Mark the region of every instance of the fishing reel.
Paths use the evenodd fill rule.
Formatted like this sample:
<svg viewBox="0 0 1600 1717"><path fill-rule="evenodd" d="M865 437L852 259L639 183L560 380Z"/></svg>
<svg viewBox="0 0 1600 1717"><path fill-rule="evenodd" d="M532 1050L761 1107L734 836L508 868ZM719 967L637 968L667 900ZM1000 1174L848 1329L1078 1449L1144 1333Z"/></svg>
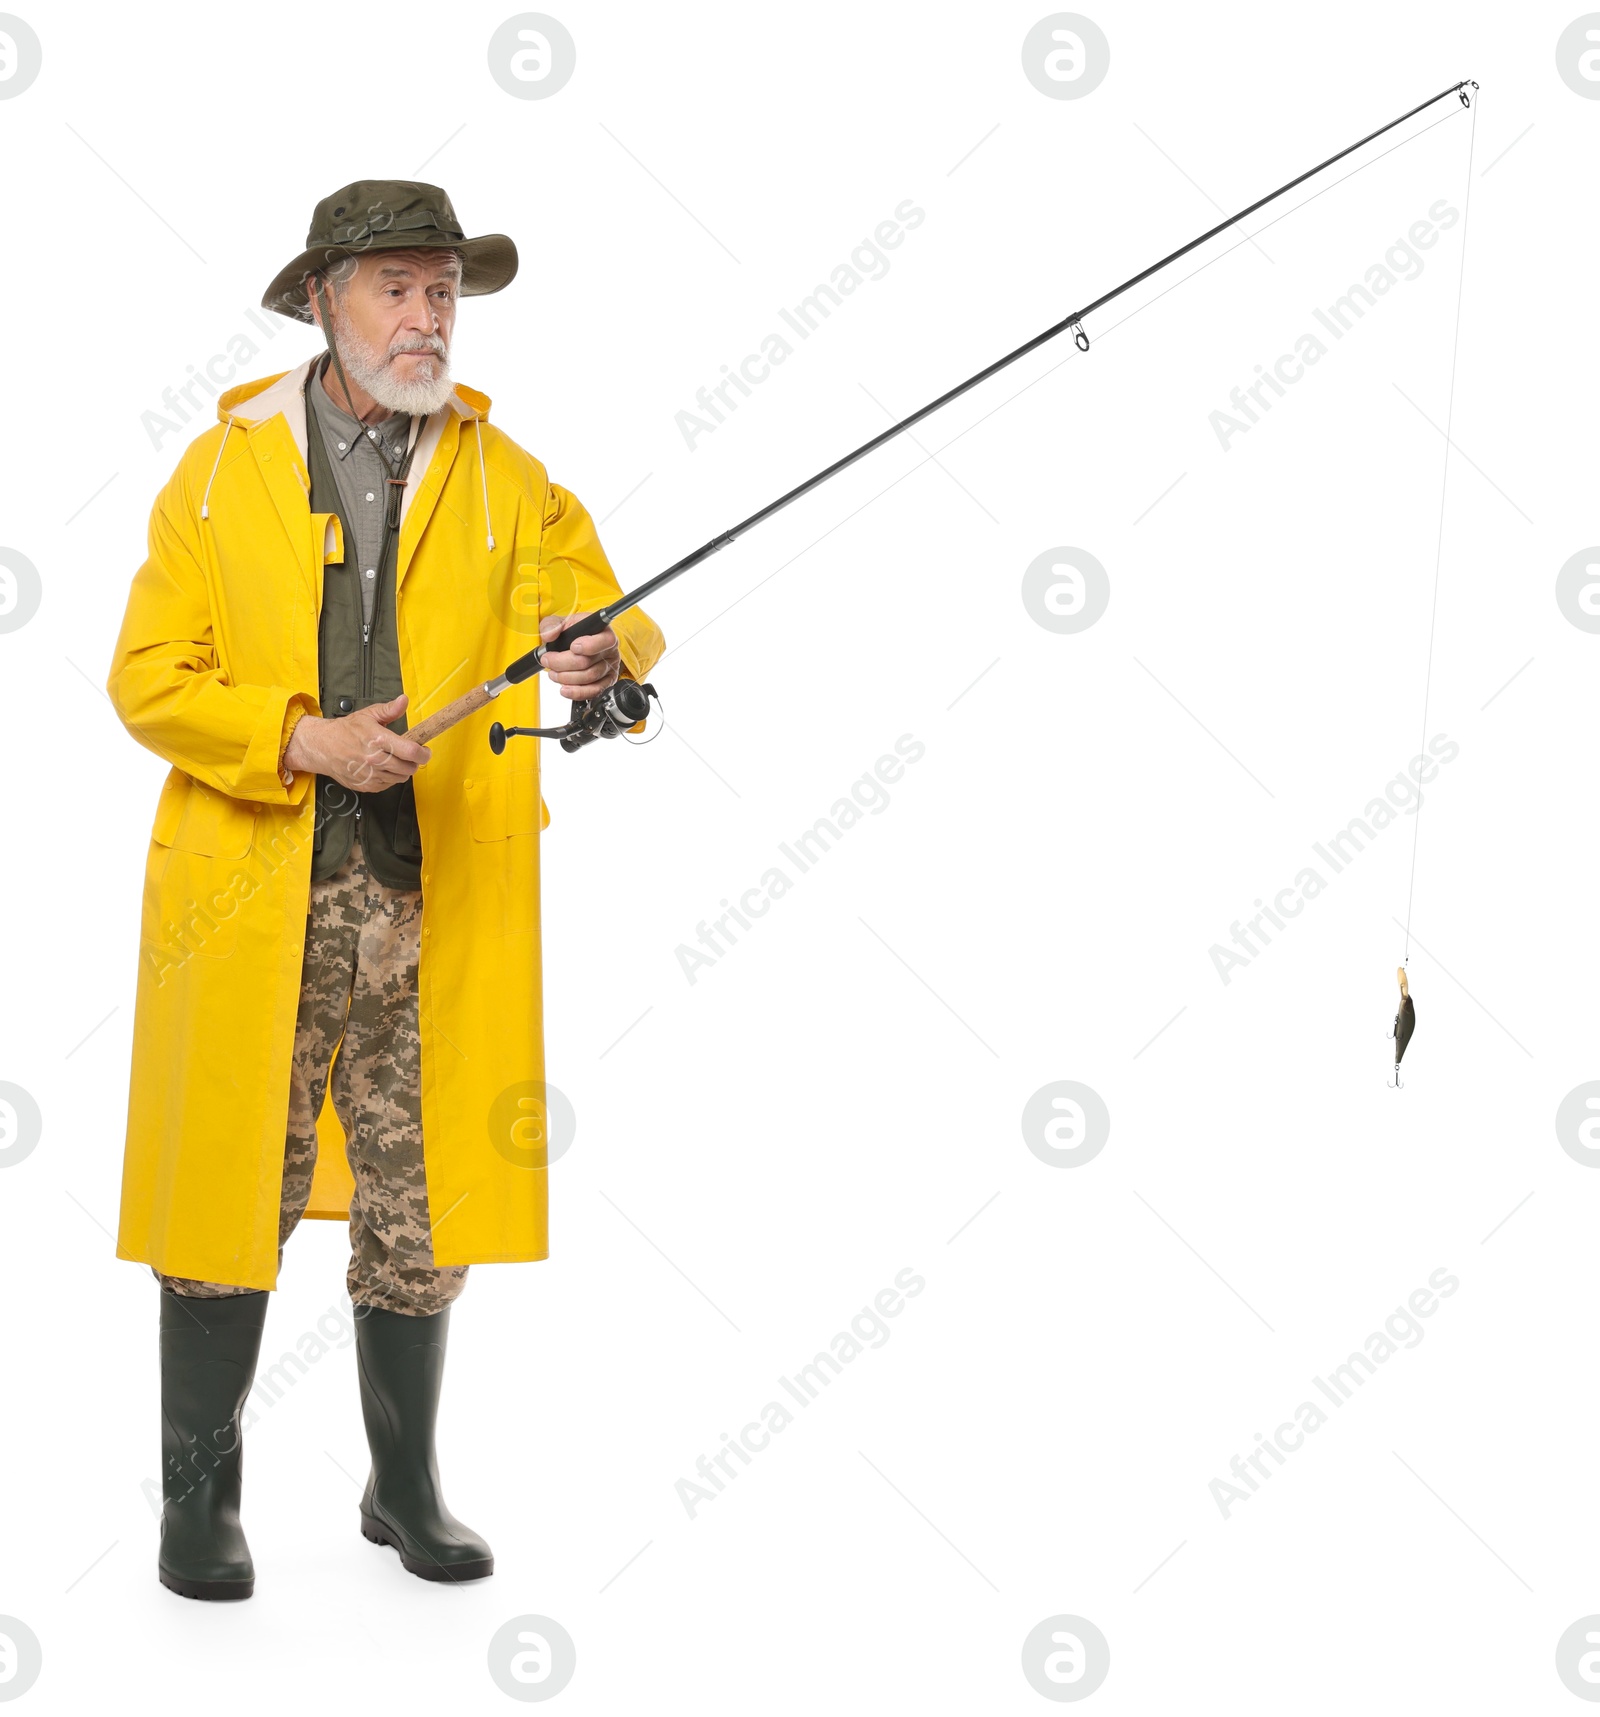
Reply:
<svg viewBox="0 0 1600 1717"><path fill-rule="evenodd" d="M503 754L508 738L515 736L529 736L558 739L564 752L575 752L596 740L616 738L648 717L652 700L660 707L659 695L652 684L619 679L610 689L595 697L574 702L569 721L560 727L538 728L506 727L496 721L489 729L489 744L495 755Z"/></svg>

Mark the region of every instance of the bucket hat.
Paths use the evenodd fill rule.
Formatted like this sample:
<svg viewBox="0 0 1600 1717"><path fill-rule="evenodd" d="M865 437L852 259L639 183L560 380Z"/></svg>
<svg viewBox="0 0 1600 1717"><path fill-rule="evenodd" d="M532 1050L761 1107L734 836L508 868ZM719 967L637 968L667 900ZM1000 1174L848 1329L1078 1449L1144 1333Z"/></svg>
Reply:
<svg viewBox="0 0 1600 1717"><path fill-rule="evenodd" d="M278 273L262 298L263 307L304 323L313 321L304 284L306 275L376 251L407 249L450 249L461 255L463 296L494 293L508 285L518 270L516 245L504 233L467 238L445 190L419 181L355 181L321 200L314 211L304 250Z"/></svg>

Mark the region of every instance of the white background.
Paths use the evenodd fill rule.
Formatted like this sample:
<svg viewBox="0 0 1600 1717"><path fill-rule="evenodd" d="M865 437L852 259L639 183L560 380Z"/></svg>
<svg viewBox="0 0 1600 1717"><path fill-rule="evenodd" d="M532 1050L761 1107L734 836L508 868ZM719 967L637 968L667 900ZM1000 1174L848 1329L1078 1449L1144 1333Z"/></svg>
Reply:
<svg viewBox="0 0 1600 1717"><path fill-rule="evenodd" d="M485 1661L490 1636L515 1615L552 1616L578 1645L568 1711L1042 1710L1018 1654L1046 1616L1086 1616L1111 1645L1095 1709L1565 1711L1557 1638L1600 1606L1594 1418L1599 1180L1559 1147L1554 1110L1596 1064L1590 715L1598 638L1562 617L1555 572L1600 534L1593 507L1593 182L1600 111L1557 77L1558 5L1091 6L1112 50L1104 84L1083 99L1047 100L1021 72L1034 6L556 4L578 71L550 100L513 100L487 73L495 6L118 10L27 2L45 70L0 116L7 289L4 544L40 569L43 605L0 645L6 788L0 1074L40 1104L43 1143L0 1177L5 1324L0 1608L38 1633L45 1660L29 1709L510 1710ZM249 1431L245 1502L258 1594L238 1607L180 1603L156 1584L156 1286L113 1253L144 849L163 765L123 732L101 690L152 498L204 417L154 448L142 417L238 333L324 193L363 175L444 183L469 231L513 234L523 267L509 291L462 306L453 368L593 512L623 584L637 583L885 425L916 406L1222 217L1389 119L1464 76L1481 80L1429 728L1460 745L1423 808L1410 967L1420 1023L1399 1091L1385 1088L1415 819L1402 815L1226 985L1208 953L1406 768L1421 725L1462 226L1225 452L1208 421L1441 199L1463 206L1473 117L1450 100L1384 142L1448 121L1282 220L1322 179L1250 222L1262 235L1151 304L1224 240L1092 319L1089 356L1058 340L915 431L866 461L654 599L669 727L650 752L545 753L548 1070L577 1110L577 1141L552 1172L552 1259L477 1270L456 1310L440 1437L450 1505L494 1544L496 1576L460 1592L418 1582L356 1531L365 1455L350 1347L323 1356ZM673 1489L908 1265L927 1290L694 1520ZM1460 1291L1230 1519L1207 1489L1440 1267ZM927 755L745 938L691 986L674 954L907 733ZM868 282L692 452L673 421L908 197L927 218ZM308 1222L291 1244L262 1362L345 1316L343 1227ZM1023 1141L1023 1104L1066 1078L1092 1086L1111 1112L1109 1145L1082 1168L1048 1167ZM1023 569L1062 545L1093 553L1110 575L1109 610L1083 633L1045 631L1022 605ZM276 374L316 348L287 322L247 373Z"/></svg>

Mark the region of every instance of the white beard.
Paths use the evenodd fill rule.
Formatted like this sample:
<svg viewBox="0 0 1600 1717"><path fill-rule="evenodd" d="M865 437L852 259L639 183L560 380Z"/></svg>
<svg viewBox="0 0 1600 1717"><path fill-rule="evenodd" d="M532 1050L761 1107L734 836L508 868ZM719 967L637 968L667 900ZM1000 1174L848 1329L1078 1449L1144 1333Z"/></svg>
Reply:
<svg viewBox="0 0 1600 1717"><path fill-rule="evenodd" d="M340 359L351 379L387 410L413 416L426 416L442 409L455 389L449 370L448 347L439 339L441 350L415 366L411 379L402 379L391 366L391 354L380 353L355 331L346 315L335 312L335 339Z"/></svg>

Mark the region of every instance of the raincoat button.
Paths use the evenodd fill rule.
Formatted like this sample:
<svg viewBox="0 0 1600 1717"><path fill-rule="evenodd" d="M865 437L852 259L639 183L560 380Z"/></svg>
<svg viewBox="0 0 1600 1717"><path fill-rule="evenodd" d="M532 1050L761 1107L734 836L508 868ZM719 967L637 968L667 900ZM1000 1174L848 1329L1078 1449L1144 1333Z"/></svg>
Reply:
<svg viewBox="0 0 1600 1717"><path fill-rule="evenodd" d="M340 697L338 707L341 713L350 713L353 708L353 701L348 697Z"/></svg>

